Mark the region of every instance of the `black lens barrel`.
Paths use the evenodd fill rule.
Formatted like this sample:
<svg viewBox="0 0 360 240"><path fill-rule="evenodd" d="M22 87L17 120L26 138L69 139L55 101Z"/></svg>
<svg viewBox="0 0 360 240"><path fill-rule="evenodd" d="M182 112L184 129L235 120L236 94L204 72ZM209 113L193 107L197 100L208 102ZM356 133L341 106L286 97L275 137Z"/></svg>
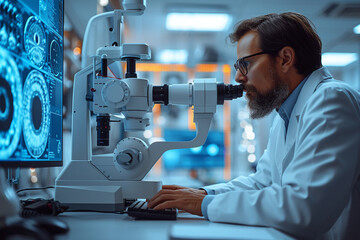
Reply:
<svg viewBox="0 0 360 240"><path fill-rule="evenodd" d="M169 103L169 86L166 84L162 86L153 86L153 102L156 104L161 104L168 105Z"/></svg>
<svg viewBox="0 0 360 240"><path fill-rule="evenodd" d="M127 70L125 74L125 78L137 78L136 69L136 62L137 58L128 57L126 58L127 64Z"/></svg>
<svg viewBox="0 0 360 240"><path fill-rule="evenodd" d="M110 122L110 116L108 115L100 115L96 117L97 125L96 129L97 131L97 145L100 146L109 146L109 142Z"/></svg>
<svg viewBox="0 0 360 240"><path fill-rule="evenodd" d="M224 100L231 100L242 97L243 93L243 85L231 85L233 84L225 85L224 83L220 83L218 84L217 85L217 104L224 104Z"/></svg>

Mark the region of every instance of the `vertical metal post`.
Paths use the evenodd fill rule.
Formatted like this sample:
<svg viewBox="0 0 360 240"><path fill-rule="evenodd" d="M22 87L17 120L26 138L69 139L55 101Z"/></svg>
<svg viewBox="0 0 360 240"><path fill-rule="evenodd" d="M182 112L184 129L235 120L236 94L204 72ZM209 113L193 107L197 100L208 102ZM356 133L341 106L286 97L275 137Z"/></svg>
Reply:
<svg viewBox="0 0 360 240"><path fill-rule="evenodd" d="M8 168L8 176L7 181L12 188L14 185L19 183L20 168Z"/></svg>

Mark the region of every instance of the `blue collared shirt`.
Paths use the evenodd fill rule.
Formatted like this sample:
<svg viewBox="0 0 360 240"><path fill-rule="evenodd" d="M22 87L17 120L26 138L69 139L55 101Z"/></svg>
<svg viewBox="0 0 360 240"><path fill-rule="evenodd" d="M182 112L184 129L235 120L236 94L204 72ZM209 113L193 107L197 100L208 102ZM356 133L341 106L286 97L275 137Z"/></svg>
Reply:
<svg viewBox="0 0 360 240"><path fill-rule="evenodd" d="M299 83L299 84L288 97L279 108L278 113L283 120L284 120L285 126L285 131L287 132L288 127L291 114L296 102L297 102L298 97L303 86L307 80L309 76L307 76L304 80Z"/></svg>
<svg viewBox="0 0 360 240"><path fill-rule="evenodd" d="M303 86L309 77L308 75L304 80L300 82L298 86L295 89L288 97L280 107L278 111L278 113L283 120L284 120L285 126L285 130L287 131L288 126L291 114ZM207 208L211 201L214 199L215 195L215 191L213 190L206 193L209 194L205 196L201 205L201 209L203 216L207 219L208 219Z"/></svg>

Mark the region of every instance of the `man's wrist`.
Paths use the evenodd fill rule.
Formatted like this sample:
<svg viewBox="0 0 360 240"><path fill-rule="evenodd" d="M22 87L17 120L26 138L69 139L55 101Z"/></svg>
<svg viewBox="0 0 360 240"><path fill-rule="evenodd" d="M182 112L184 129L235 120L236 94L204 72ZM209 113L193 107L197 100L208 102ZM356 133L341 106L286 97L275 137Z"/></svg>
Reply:
<svg viewBox="0 0 360 240"><path fill-rule="evenodd" d="M215 195L215 190L211 189L201 188L198 189L200 190L204 190L206 193L206 195Z"/></svg>

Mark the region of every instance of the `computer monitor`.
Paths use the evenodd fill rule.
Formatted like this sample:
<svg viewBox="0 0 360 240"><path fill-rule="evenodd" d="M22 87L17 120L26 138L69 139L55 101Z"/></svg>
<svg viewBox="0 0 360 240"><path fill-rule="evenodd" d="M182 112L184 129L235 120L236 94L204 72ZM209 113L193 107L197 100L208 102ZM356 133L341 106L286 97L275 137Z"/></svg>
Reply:
<svg viewBox="0 0 360 240"><path fill-rule="evenodd" d="M219 168L224 167L225 163L224 159L225 159L224 131L209 131L208 136L204 145L196 148L184 149L178 149L170 150L164 153L162 159L163 166L165 170L188 169L196 169ZM163 134L165 141L187 141L191 140L195 137L196 133L195 131L185 130L168 129L164 129Z"/></svg>
<svg viewBox="0 0 360 240"><path fill-rule="evenodd" d="M11 167L45 167L62 165L62 100L63 78L63 21L64 17L63 0L0 0L0 166Z"/></svg>

